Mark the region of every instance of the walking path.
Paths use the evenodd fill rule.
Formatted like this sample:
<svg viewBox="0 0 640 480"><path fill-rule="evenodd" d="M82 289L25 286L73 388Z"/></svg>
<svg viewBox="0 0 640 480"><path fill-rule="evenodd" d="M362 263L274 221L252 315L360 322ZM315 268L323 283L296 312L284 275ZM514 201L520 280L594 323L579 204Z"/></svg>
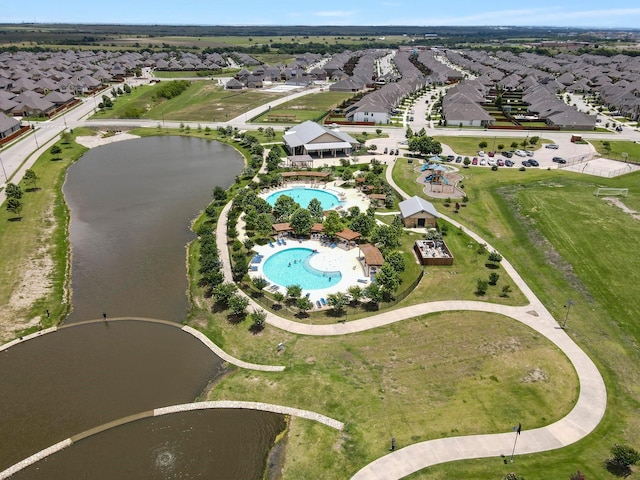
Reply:
<svg viewBox="0 0 640 480"><path fill-rule="evenodd" d="M607 402L606 386L594 363L570 338L509 262L503 258L501 265L530 302L525 306L509 306L477 301L439 301L404 307L355 321L326 325L312 325L295 322L267 312L267 322L273 326L293 333L307 335L342 335L359 332L426 314L447 311L480 311L504 315L525 324L543 335L561 349L575 368L580 384L580 392L576 404L566 417L548 426L532 430L523 430L518 437L517 454L540 452L564 447L580 440L594 430L604 416ZM514 433L505 433L445 438L417 443L388 454L365 466L353 476L353 480L368 480L377 479L392 480L399 479L432 465L452 461L496 456L509 454L514 443ZM231 202L222 211L216 230L226 281L232 281L228 249L226 247L226 220ZM453 219L441 214L441 218L462 229L476 241L487 246L490 251L498 251L477 234L466 229ZM399 192L404 199L410 197L393 182L391 164L386 171L387 182ZM253 308L262 308L247 296Z"/></svg>

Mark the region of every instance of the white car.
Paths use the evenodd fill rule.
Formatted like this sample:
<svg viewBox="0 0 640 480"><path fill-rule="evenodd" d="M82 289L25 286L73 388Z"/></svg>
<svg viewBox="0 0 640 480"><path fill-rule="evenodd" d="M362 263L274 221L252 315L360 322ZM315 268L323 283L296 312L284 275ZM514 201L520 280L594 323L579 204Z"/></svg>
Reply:
<svg viewBox="0 0 640 480"><path fill-rule="evenodd" d="M478 152L478 156L483 157L485 154L485 152L481 150L481 151Z"/></svg>
<svg viewBox="0 0 640 480"><path fill-rule="evenodd" d="M480 159L480 165L484 166L485 164L486 166L486 162L484 158Z"/></svg>
<svg viewBox="0 0 640 480"><path fill-rule="evenodd" d="M496 161L492 158L491 157L488 161L488 165L490 166L494 166L496 165Z"/></svg>
<svg viewBox="0 0 640 480"><path fill-rule="evenodd" d="M546 143L545 148L550 149L558 149L559 147L559 145L555 144L547 144Z"/></svg>
<svg viewBox="0 0 640 480"><path fill-rule="evenodd" d="M527 156L526 152L522 150L516 150L515 149L514 154L518 156L523 157Z"/></svg>

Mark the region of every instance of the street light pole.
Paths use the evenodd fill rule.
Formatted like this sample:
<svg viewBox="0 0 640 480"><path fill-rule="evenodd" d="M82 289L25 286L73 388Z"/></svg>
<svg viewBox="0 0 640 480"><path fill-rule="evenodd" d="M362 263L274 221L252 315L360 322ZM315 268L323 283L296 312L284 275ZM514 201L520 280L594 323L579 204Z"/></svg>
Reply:
<svg viewBox="0 0 640 480"><path fill-rule="evenodd" d="M0 165L2 166L2 170L5 178L5 183L8 182L8 176L7 176L5 168L2 160L0 156Z"/></svg>
<svg viewBox="0 0 640 480"><path fill-rule="evenodd" d="M569 312L571 308L571 307L575 302L571 301L573 300L568 300L566 305L564 307L567 309L566 312L563 324L561 328L564 329L565 329L567 323Z"/></svg>

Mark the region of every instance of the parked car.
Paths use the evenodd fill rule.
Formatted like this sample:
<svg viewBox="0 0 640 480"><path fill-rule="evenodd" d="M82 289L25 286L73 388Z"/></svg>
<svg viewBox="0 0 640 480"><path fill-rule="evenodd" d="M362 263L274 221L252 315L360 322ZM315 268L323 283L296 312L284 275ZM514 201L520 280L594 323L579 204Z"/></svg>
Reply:
<svg viewBox="0 0 640 480"><path fill-rule="evenodd" d="M388 147L385 147L384 150L384 154L387 154L388 152Z"/></svg>
<svg viewBox="0 0 640 480"><path fill-rule="evenodd" d="M481 150L481 151L478 152L478 156L483 157L485 154L485 152Z"/></svg>
<svg viewBox="0 0 640 480"><path fill-rule="evenodd" d="M484 158L481 158L479 164L482 166L486 165L486 162Z"/></svg>
<svg viewBox="0 0 640 480"><path fill-rule="evenodd" d="M462 158L461 156L457 156L455 160L456 163L460 163L462 162Z"/></svg>
<svg viewBox="0 0 640 480"><path fill-rule="evenodd" d="M532 158L528 160L530 165L531 166L536 167L540 166L539 165L538 161Z"/></svg>
<svg viewBox="0 0 640 480"><path fill-rule="evenodd" d="M566 160L560 157L553 157L552 161L556 163L562 164L566 164L567 163Z"/></svg>
<svg viewBox="0 0 640 480"><path fill-rule="evenodd" d="M531 165L530 161L528 160L524 160L521 162L524 167L530 167Z"/></svg>
<svg viewBox="0 0 640 480"><path fill-rule="evenodd" d="M530 150L526 150L525 152L527 156L532 157L534 154L534 152Z"/></svg>
<svg viewBox="0 0 640 480"><path fill-rule="evenodd" d="M495 160L490 158L487 162L487 163L489 166L493 166L497 165L496 161Z"/></svg>
<svg viewBox="0 0 640 480"><path fill-rule="evenodd" d="M504 162L506 167L511 167L515 164L510 160L508 159Z"/></svg>
<svg viewBox="0 0 640 480"><path fill-rule="evenodd" d="M518 149L516 150L515 150L514 154L518 156L523 157L527 156L527 153L525 151Z"/></svg>
<svg viewBox="0 0 640 480"><path fill-rule="evenodd" d="M509 151L506 151L502 152L502 155L507 158L511 158L513 157L513 153Z"/></svg>
<svg viewBox="0 0 640 480"><path fill-rule="evenodd" d="M475 156L472 160L472 165L478 165L478 158L476 157Z"/></svg>
<svg viewBox="0 0 640 480"><path fill-rule="evenodd" d="M396 156L399 155L399 149L397 149L396 148L395 153Z"/></svg>
<svg viewBox="0 0 640 480"><path fill-rule="evenodd" d="M546 143L545 148L552 149L558 149L559 147L559 145L555 144L547 144Z"/></svg>
<svg viewBox="0 0 640 480"><path fill-rule="evenodd" d="M489 151L488 154L489 157L493 157L495 156L495 152L491 151Z"/></svg>
<svg viewBox="0 0 640 480"><path fill-rule="evenodd" d="M446 161L449 162L455 161L453 160L455 159L454 155L449 155L446 157Z"/></svg>
<svg viewBox="0 0 640 480"><path fill-rule="evenodd" d="M497 159L497 162L496 162L498 166L504 166L506 164L504 160L500 159ZM509 159L508 161L510 162Z"/></svg>

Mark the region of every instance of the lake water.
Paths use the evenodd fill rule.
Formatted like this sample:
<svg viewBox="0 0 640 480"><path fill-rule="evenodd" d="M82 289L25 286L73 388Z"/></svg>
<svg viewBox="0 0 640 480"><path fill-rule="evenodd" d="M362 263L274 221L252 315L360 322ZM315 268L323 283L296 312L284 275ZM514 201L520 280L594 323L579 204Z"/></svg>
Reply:
<svg viewBox="0 0 640 480"><path fill-rule="evenodd" d="M115 143L91 150L69 169L64 192L71 210L70 234L72 250L72 313L59 330L0 352L0 431L6 440L0 448L0 470L68 437L121 418L160 407L194 401L223 370L221 360L195 338L178 328L188 312L185 245L196 236L189 229L190 221L210 202L212 189L217 185L227 188L242 169L242 157L230 147L216 142L180 137L153 137ZM219 471L235 472L239 463L250 465L236 478L262 478L251 473L263 469L266 450L282 426L282 417L271 413L239 411L232 418L191 412L152 421L140 420L89 438L49 458L45 467L53 473L38 478L235 478L214 476ZM80 323L102 317L102 311L113 317L143 317L170 320L170 324L132 320ZM220 463L201 462L200 455L207 451L224 452L216 457ZM21 473L21 478L34 478L40 468L38 464ZM143 439L153 431L165 435L160 443ZM172 457L180 470L168 468ZM95 459L94 474L85 469ZM203 417L211 428L202 428ZM112 449L118 457L107 456Z"/></svg>

